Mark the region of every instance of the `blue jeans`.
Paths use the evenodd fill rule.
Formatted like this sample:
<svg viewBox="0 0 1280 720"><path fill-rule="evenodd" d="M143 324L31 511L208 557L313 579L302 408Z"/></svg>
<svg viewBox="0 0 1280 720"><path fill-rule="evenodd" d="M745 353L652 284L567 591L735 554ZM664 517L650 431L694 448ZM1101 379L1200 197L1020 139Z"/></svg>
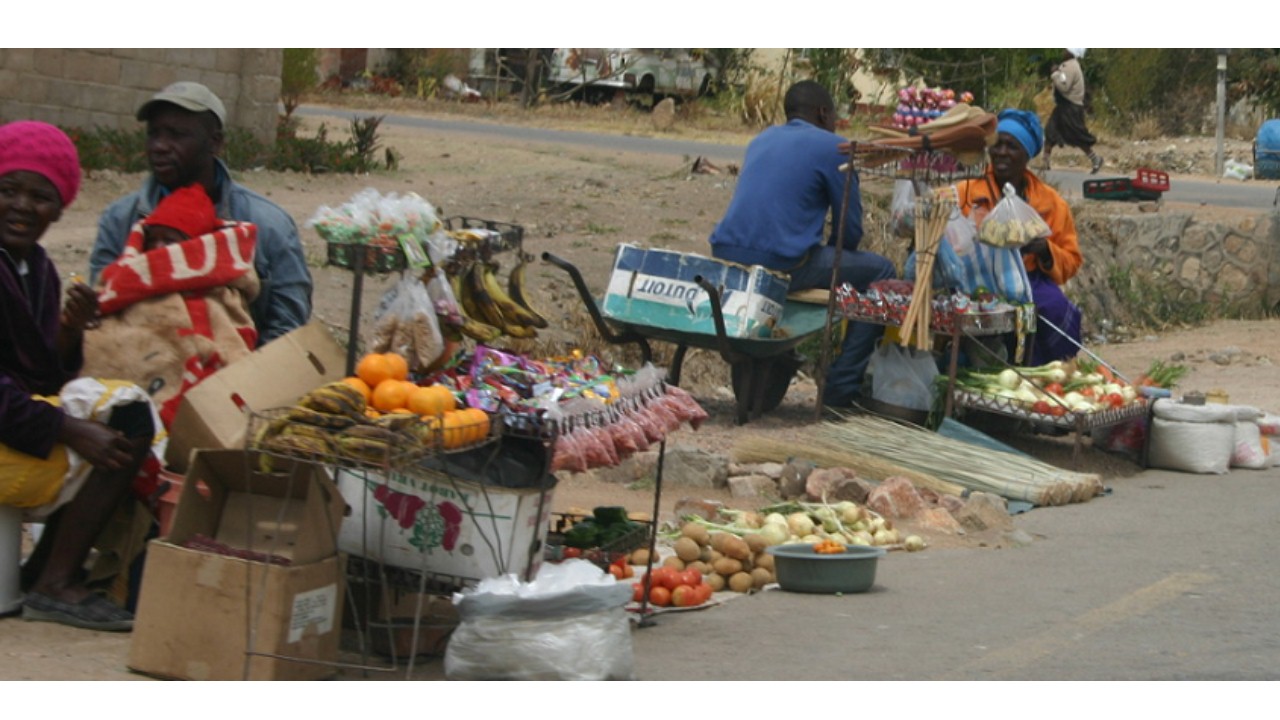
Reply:
<svg viewBox="0 0 1280 720"><path fill-rule="evenodd" d="M823 404L834 407L847 406L856 399L860 391L865 370L877 342L883 334L884 326L870 323L852 322L848 327L840 353L828 369L823 396ZM843 250L840 257L840 267L836 280L837 284L848 283L860 292L865 291L872 282L896 277L897 271L893 264L884 257L871 252ZM790 271L790 292L816 288L829 288L835 259L835 248L823 245L811 251L805 262Z"/></svg>

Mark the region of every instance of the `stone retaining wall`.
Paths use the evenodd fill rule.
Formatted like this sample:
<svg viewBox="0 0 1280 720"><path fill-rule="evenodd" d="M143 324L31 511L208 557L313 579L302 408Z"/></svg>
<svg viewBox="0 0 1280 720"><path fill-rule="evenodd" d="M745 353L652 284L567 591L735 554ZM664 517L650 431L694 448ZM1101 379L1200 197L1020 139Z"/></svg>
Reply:
<svg viewBox="0 0 1280 720"><path fill-rule="evenodd" d="M1255 318L1276 309L1280 301L1280 213L1260 213L1233 224L1197 220L1191 213L1159 212L1117 215L1100 206L1074 206L1085 266L1066 288L1068 295L1084 310L1086 332L1097 332L1107 319L1112 326L1126 323L1141 315L1133 305L1159 303L1171 308L1199 306L1212 317L1230 314ZM1137 277L1139 281L1132 284L1137 297L1117 296L1108 280L1115 273Z"/></svg>
<svg viewBox="0 0 1280 720"><path fill-rule="evenodd" d="M193 80L207 85L225 102L229 125L246 129L263 142L273 142L277 120L283 52L279 49L230 49L0 49L0 120L36 119L68 127L92 128L97 126L126 130L137 128L136 109L161 87L179 80Z"/></svg>

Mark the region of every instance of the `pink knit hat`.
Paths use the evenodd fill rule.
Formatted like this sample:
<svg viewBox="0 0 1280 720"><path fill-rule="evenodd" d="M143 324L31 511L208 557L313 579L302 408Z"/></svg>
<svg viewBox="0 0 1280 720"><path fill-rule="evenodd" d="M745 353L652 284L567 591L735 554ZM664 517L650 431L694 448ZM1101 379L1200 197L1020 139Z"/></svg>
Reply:
<svg viewBox="0 0 1280 720"><path fill-rule="evenodd" d="M30 171L44 176L55 186L61 198L63 208L69 206L77 195L81 180L81 169L76 148L68 136L54 125L36 121L17 121L0 126L0 176L16 171Z"/></svg>

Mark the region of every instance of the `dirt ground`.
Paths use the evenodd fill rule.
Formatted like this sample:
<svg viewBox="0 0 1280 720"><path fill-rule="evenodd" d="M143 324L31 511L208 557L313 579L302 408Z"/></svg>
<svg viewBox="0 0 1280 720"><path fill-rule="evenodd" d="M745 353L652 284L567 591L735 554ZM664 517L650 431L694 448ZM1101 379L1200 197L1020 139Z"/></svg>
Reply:
<svg viewBox="0 0 1280 720"><path fill-rule="evenodd" d="M733 195L734 179L727 174L691 174L692 158L647 156L562 145L508 142L384 126L382 140L402 157L399 169L363 177L263 172L247 172L239 180L281 204L298 221L315 280L315 314L341 339L348 335L352 305L352 276L348 271L325 266L324 243L305 223L321 205L337 206L368 186L384 192L416 192L450 216L461 215L521 224L525 229L525 250L537 256L546 251L571 260L582 272L593 293L602 291L617 243L625 242L707 253L706 239ZM1186 390L1223 389L1233 401L1280 411L1280 390L1271 364L1280 357L1280 320L1218 321L1208 326L1152 334L1135 342L1093 348L1123 373L1137 375L1156 359L1182 361L1192 369L1181 385ZM129 679L122 665L128 638L76 631L51 625L0 620L0 679ZM727 368L718 357L694 350L686 360L682 382L712 415L698 432L681 430L670 441L724 453L746 432L801 439L814 419L815 386L802 376L778 410L744 427L735 425ZM635 354L602 344L589 326L582 304L564 273L539 261L529 274L538 304L553 324L538 340L521 348L536 354L558 354L577 347L629 365L637 361ZM98 214L110 201L138 187L142 176L99 171L87 179L78 199L44 239L63 275L86 270ZM653 490L575 476L562 478L554 496L553 510L620 503L633 510L652 511ZM1212 165L1211 137L1100 147L1101 152L1118 166L1141 161L1147 151L1175 152L1195 174L1206 175ZM1028 436L1000 438L1054 464L1070 465L1071 441ZM1136 474L1140 469L1127 459L1087 448L1077 469L1101 474L1105 480ZM676 500L691 496L743 507L751 505L723 492L667 487L660 512L666 518ZM368 328L379 298L396 278L375 276L365 280L361 325ZM1071 151L1059 151L1054 164L1066 168L1074 162ZM741 133L732 139L745 143L749 136ZM664 363L670 348L658 348ZM1201 151L1210 148L1206 166Z"/></svg>

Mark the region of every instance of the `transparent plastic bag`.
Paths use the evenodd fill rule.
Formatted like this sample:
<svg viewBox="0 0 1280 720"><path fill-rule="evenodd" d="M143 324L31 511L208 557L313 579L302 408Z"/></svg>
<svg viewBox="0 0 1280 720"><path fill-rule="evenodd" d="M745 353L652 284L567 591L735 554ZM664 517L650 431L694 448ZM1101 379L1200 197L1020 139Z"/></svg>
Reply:
<svg viewBox="0 0 1280 720"><path fill-rule="evenodd" d="M890 207L892 232L897 237L905 239L913 239L915 231L915 203L917 196L912 180L896 180Z"/></svg>
<svg viewBox="0 0 1280 720"><path fill-rule="evenodd" d="M872 377L872 397L880 402L920 411L929 411L933 403L934 381L939 373L934 357L931 352L902 347L896 343L882 343L869 360L868 371Z"/></svg>
<svg viewBox="0 0 1280 720"><path fill-rule="evenodd" d="M1011 184L1005 184L1002 198L987 216L979 229L978 240L990 246L1000 248L1020 248L1035 239L1050 236L1053 231L1035 209L1019 197Z"/></svg>
<svg viewBox="0 0 1280 720"><path fill-rule="evenodd" d="M431 366L445 352L445 342L439 326L436 306L421 279L416 276L406 276L384 294L375 318L371 346L372 352L394 352L407 359L410 370L420 372Z"/></svg>

